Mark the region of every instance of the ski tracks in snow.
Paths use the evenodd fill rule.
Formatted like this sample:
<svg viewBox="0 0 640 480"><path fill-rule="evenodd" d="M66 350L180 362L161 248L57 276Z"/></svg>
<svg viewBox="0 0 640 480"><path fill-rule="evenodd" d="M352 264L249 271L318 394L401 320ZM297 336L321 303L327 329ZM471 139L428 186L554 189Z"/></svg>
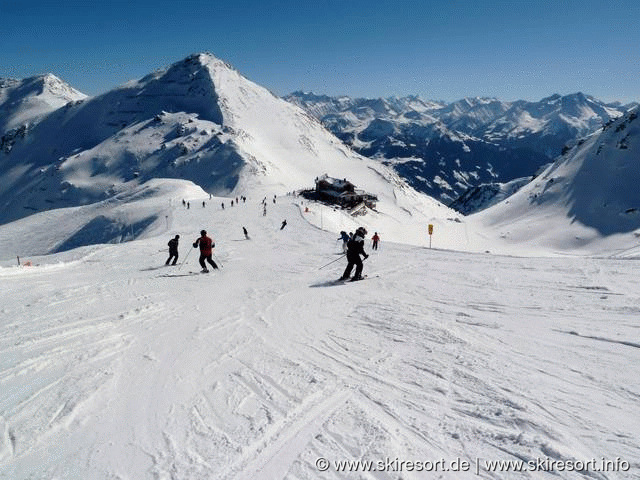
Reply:
<svg viewBox="0 0 640 480"><path fill-rule="evenodd" d="M583 409L571 392L584 391L583 400L595 389L612 387L582 372L566 376L564 366L552 362L561 343L551 327L559 315L567 319L587 318L592 304L574 304L559 286L581 283L580 270L568 268L558 285L557 261L543 261L518 281L509 280L504 269L513 268L514 259L497 266L494 258L456 256L461 268L452 272L447 254L441 254L429 264L432 281L406 278L425 274L410 268L388 268L376 286L364 282L345 289L313 289L314 279L308 272L308 281L283 278L253 283L238 314L210 328L218 334L230 334L221 361L207 368L208 385L189 402L188 417L178 421L177 432L164 434L172 446L160 456L170 461L154 471L186 478L206 478L213 474L222 479L277 478L324 478L315 466L315 459L346 460L397 458L434 461L443 458L534 459L539 456L566 460L603 454L591 448L588 437L575 438L575 424L582 430L607 431L598 419L580 415ZM519 322L535 322L546 333L533 339L521 336ZM435 280L439 274L452 276L441 289ZM442 478L466 478L463 474L442 473ZM576 289L574 293L594 296L590 289ZM629 402L631 389L618 393ZM488 265L470 267L470 262L484 262ZM295 272L297 267L285 265L285 270ZM531 370L532 360L542 371ZM192 426L180 434L180 425ZM313 322L304 316L314 311ZM546 276L556 280L547 286ZM378 478L394 478L380 472Z"/></svg>
<svg viewBox="0 0 640 480"><path fill-rule="evenodd" d="M634 276L626 264L579 259L524 259L428 250L393 244L365 263L365 273L382 275L376 282L357 282L344 288L309 288L325 279L338 277L345 262L317 271L334 254L335 235L305 227L292 208L269 205L269 217L243 218L255 242L225 242L224 234L216 237L225 269L206 275L165 278L152 269L128 266L118 259L122 252L146 261L149 244L141 242L106 249L94 264L79 262L64 267L64 284L57 272L33 272L1 293L3 321L0 337L0 473L10 478L63 477L70 471L98 478L174 479L309 479L346 477L334 471L319 472L315 462L320 456L330 461L399 459L415 461L478 457L494 460L549 458L638 458L636 411L640 390L636 374L639 349L633 347L639 299ZM360 473L363 478L398 479L398 472ZM439 472L444 479L477 478L456 472ZM239 232L228 209L219 218ZM284 214L271 219L273 212L286 212L287 230L278 230ZM209 215L209 209L193 209L183 215ZM60 445L59 456L48 454L52 445ZM501 478L499 473L483 472L484 478Z"/></svg>

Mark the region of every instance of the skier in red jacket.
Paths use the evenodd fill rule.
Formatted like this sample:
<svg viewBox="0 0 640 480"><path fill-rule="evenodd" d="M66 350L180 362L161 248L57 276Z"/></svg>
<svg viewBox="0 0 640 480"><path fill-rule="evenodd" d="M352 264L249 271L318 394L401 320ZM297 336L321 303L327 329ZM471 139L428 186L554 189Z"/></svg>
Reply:
<svg viewBox="0 0 640 480"><path fill-rule="evenodd" d="M205 259L214 269L218 269L217 265L212 259L212 248L215 247L215 244L211 238L207 236L207 232L204 230L200 231L201 235L193 244L193 247L196 248L199 246L200 250L200 255L199 262L202 268L202 273L208 273L209 271L205 263Z"/></svg>
<svg viewBox="0 0 640 480"><path fill-rule="evenodd" d="M376 231L373 236L372 239L372 248L373 250L377 250L378 249L378 245L380 238Z"/></svg>

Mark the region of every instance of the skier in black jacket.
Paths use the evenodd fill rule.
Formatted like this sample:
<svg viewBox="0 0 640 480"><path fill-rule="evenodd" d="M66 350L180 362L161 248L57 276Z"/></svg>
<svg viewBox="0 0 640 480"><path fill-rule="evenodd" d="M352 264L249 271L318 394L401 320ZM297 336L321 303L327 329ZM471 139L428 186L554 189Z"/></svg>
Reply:
<svg viewBox="0 0 640 480"><path fill-rule="evenodd" d="M345 280L349 278L354 265L356 266L356 270L354 276L351 281L363 280L362 274L363 264L360 255L363 255L365 259L369 256L364 252L364 243L367 232L364 227L359 227L356 231L352 239L350 239L347 245L347 255L348 264L340 280Z"/></svg>
<svg viewBox="0 0 640 480"><path fill-rule="evenodd" d="M176 265L176 263L178 259L178 245L180 236L176 235L175 237L168 242L169 250L169 257L166 262L165 265L169 265L173 257L173 261L172 265Z"/></svg>

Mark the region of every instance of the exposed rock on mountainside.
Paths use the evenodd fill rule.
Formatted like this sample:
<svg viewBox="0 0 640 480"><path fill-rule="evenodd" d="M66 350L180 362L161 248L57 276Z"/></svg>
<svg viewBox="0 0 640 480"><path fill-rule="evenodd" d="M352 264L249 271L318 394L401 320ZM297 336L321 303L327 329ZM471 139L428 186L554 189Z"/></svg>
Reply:
<svg viewBox="0 0 640 480"><path fill-rule="evenodd" d="M321 121L335 134L358 152L392 166L414 187L446 203L451 203L469 189L488 183L506 183L521 177L530 176L561 153L564 147L593 132L606 123L622 115L628 107L617 104L606 104L581 93L566 96L554 95L536 102L505 102L489 98L467 98L451 103L426 101L414 96L401 98L375 99L353 99L346 97L335 98L299 92L295 92L285 98L304 108Z"/></svg>

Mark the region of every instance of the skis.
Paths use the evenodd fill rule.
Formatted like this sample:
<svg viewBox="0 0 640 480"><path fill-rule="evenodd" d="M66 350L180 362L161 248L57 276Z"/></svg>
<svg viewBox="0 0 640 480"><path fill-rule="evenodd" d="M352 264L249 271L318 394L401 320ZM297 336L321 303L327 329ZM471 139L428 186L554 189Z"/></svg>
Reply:
<svg viewBox="0 0 640 480"><path fill-rule="evenodd" d="M336 280L331 280L315 284L310 285L310 287L328 287L346 284L352 283L356 283L360 281L372 279L380 277L380 275L377 274L373 275L364 275L362 279L355 281L338 279Z"/></svg>
<svg viewBox="0 0 640 480"><path fill-rule="evenodd" d="M193 276L204 275L210 273L210 271L188 271L183 273L167 274L163 274L158 276L161 277L168 278L177 277L188 277Z"/></svg>
<svg viewBox="0 0 640 480"><path fill-rule="evenodd" d="M370 275L363 275L360 279L356 280L352 279L347 279L343 280L341 279L337 280L337 282L342 283L351 283L356 282L363 281L368 279L379 278L379 274L368 276Z"/></svg>

